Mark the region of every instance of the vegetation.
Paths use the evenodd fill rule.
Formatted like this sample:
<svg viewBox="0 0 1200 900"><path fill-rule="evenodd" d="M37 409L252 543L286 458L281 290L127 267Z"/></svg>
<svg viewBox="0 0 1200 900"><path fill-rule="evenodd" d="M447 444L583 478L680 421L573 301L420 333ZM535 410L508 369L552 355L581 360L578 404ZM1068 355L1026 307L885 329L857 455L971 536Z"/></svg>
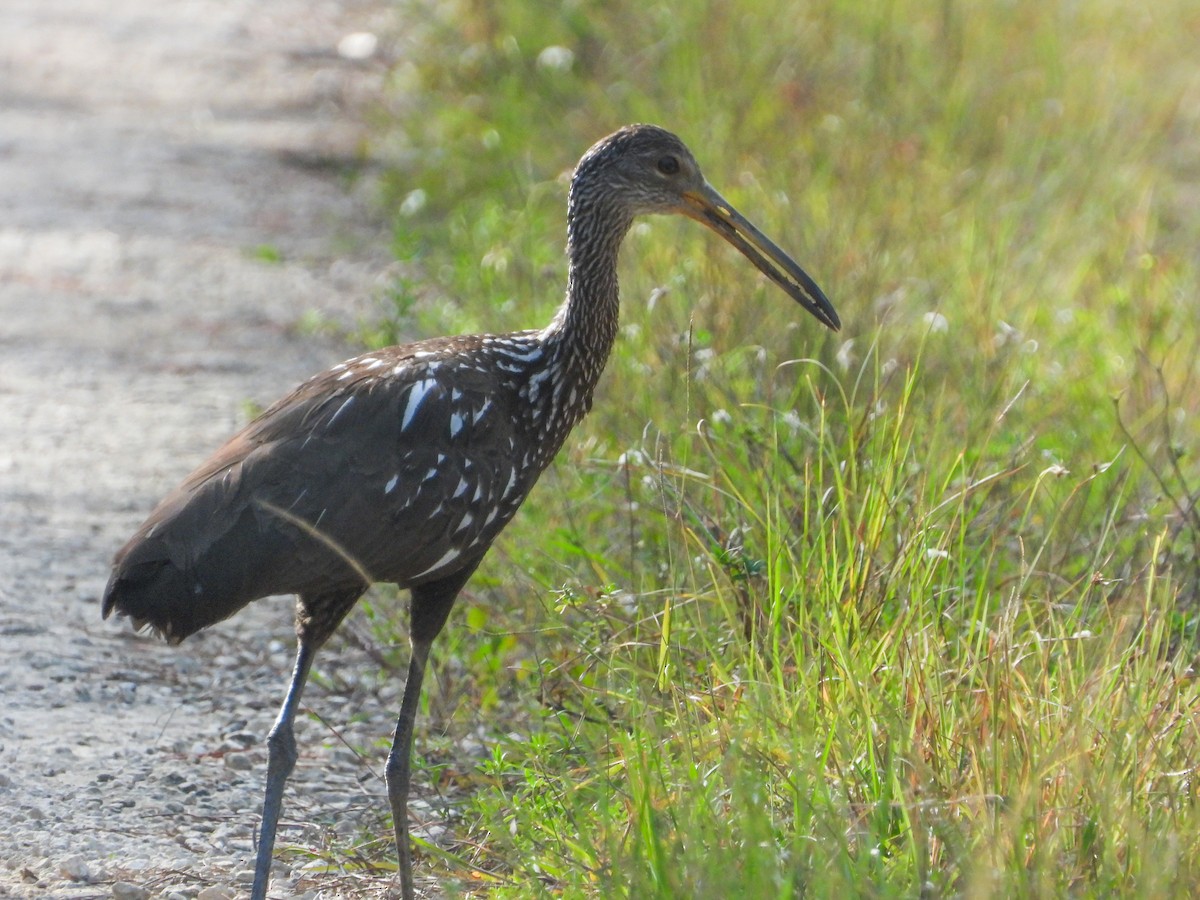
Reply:
<svg viewBox="0 0 1200 900"><path fill-rule="evenodd" d="M828 334L712 235L684 220L648 220L631 234L623 255L623 333L592 412L494 551L436 648L416 780L467 783L453 855L424 854L449 891L500 897L1191 896L1200 892L1200 690L1195 675L1200 538L1198 432L1200 101L1195 65L1200 9L1191 0L1046 2L707 0L401 3L411 50L395 72L392 114L378 142L390 155L397 255L409 264L370 340L540 325L562 298L565 185L575 159L596 139L626 121L657 121L688 141L714 185L809 270L840 309L845 331ZM486 735L487 759L444 766L462 734ZM376 606L374 627L402 648L405 625Z"/></svg>

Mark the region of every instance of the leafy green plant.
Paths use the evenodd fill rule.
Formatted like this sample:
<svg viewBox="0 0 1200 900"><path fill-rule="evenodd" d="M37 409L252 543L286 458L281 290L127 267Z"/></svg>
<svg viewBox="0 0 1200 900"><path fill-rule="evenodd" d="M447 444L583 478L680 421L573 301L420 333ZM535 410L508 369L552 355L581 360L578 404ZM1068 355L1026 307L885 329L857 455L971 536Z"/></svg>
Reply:
<svg viewBox="0 0 1200 900"><path fill-rule="evenodd" d="M623 252L623 334L592 413L490 556L434 655L453 662L427 699L447 729L486 733L489 751L444 872L447 889L498 896L1188 896L1200 889L1195 655L1194 421L1200 221L1194 216L1196 10L1181 0L1143 9L1113 0L918 4L728 0L720 3L412 3L400 4L411 46L396 74L392 116L378 142L394 160L387 181L403 274L393 311L365 339L528 327L545 321L562 297L565 190L571 164L591 142L625 121L653 120L682 134L718 188L811 270L842 312L844 333L821 334L734 256L689 223L653 220L635 226ZM402 644L404 622L373 620L384 641Z"/></svg>

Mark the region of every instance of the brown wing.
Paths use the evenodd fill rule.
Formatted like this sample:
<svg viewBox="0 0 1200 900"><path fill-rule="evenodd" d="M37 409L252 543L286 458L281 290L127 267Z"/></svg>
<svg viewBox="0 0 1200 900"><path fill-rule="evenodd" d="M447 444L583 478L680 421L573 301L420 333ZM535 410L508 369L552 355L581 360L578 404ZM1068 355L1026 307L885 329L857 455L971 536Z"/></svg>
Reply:
<svg viewBox="0 0 1200 900"><path fill-rule="evenodd" d="M516 397L478 369L457 363L460 337L452 342L429 342L368 354L314 377L238 433L163 500L116 558L105 600L105 615L114 607L176 639L226 617L253 599L271 594L315 592L385 580L407 585L442 577L477 559L519 506L530 486L519 474Z"/></svg>

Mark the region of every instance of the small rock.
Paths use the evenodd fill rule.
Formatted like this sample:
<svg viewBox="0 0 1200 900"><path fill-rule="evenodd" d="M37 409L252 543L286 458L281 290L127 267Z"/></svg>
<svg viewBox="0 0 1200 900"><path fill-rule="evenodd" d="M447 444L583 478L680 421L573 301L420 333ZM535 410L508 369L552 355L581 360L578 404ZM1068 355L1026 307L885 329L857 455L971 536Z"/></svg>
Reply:
<svg viewBox="0 0 1200 900"><path fill-rule="evenodd" d="M196 900L235 900L236 894L231 888L223 886L210 886L202 889L196 896Z"/></svg>
<svg viewBox="0 0 1200 900"><path fill-rule="evenodd" d="M0 772L0 788L8 787L12 785L12 781L11 777L4 773Z"/></svg>
<svg viewBox="0 0 1200 900"><path fill-rule="evenodd" d="M462 739L459 743L460 749L468 756L477 759L483 759L489 757L489 752L484 743L473 737L468 736Z"/></svg>
<svg viewBox="0 0 1200 900"><path fill-rule="evenodd" d="M235 753L227 753L224 757L224 763L227 768L237 771L248 771L253 769L253 763L248 754L239 752Z"/></svg>
<svg viewBox="0 0 1200 900"><path fill-rule="evenodd" d="M368 32L353 32L343 36L337 43L337 52L342 58L353 61L360 61L367 60L375 54L378 44L378 39L375 34Z"/></svg>
<svg viewBox="0 0 1200 900"><path fill-rule="evenodd" d="M426 841L433 844L440 843L441 838L446 835L448 828L443 825L431 824L419 829L419 836ZM415 833L418 829L414 829Z"/></svg>
<svg viewBox="0 0 1200 900"><path fill-rule="evenodd" d="M91 873L87 863L80 855L73 855L63 859L59 865L59 872L66 878L73 881L85 882L90 879Z"/></svg>
<svg viewBox="0 0 1200 900"><path fill-rule="evenodd" d="M112 885L112 896L118 900L147 900L150 895L149 891L137 885L128 882L118 881Z"/></svg>

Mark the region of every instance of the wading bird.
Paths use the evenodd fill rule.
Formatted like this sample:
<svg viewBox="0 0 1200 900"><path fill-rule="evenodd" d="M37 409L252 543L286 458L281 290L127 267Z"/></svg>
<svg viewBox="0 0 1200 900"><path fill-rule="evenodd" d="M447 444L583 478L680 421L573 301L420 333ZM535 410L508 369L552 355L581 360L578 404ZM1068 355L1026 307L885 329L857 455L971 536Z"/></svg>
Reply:
<svg viewBox="0 0 1200 900"><path fill-rule="evenodd" d="M587 413L618 327L617 252L636 215L677 212L715 230L822 323L836 331L840 323L833 307L810 276L708 185L691 153L677 137L656 126L636 125L620 129L589 148L576 168L569 191L566 297L550 324L540 330L440 338L369 352L313 377L241 430L164 499L116 556L103 600L103 616L116 612L176 643L267 595L296 594L297 656L288 692L268 738L268 768L252 898L265 898L284 786L297 758L292 722L315 654L372 582L391 582L410 591L411 662L385 773L404 898L413 893L407 812L413 728L427 657L460 591L575 426Z"/></svg>

